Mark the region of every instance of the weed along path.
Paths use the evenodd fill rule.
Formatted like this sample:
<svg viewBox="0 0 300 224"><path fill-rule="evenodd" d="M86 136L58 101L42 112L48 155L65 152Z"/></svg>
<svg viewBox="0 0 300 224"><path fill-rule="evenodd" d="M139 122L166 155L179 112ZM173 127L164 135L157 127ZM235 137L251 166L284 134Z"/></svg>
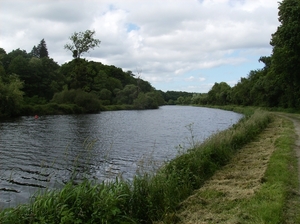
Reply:
<svg viewBox="0 0 300 224"><path fill-rule="evenodd" d="M258 138L245 146L234 156L230 162L220 170L198 190L191 196L181 203L176 215L179 219L181 224L220 223L287 223L299 223L294 221L298 211L295 206L299 208L299 199L292 201L293 206L286 205L290 202L285 193L279 193L283 191L278 183L272 183L273 179L277 179L276 174L267 174L273 172L270 167L274 156L283 157L278 151L278 147L280 140L288 128L290 137L293 132L292 123L284 117L280 116L275 116L274 121L260 134ZM298 118L290 118L294 123L296 133L300 136L300 114ZM300 141L298 137L296 144L296 151L300 157ZM295 173L296 167L290 172ZM286 145L291 146L292 141ZM294 192L298 190L296 185ZM288 180L291 177L284 177ZM293 164L298 164L295 160ZM287 215L291 218L286 219ZM289 154L289 158L293 157ZM276 200L280 200L279 204Z"/></svg>

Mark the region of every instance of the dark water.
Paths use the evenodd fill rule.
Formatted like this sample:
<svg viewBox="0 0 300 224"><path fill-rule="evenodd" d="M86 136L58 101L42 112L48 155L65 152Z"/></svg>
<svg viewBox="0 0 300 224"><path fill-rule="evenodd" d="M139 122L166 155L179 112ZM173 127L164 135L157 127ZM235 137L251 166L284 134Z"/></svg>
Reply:
<svg viewBox="0 0 300 224"><path fill-rule="evenodd" d="M60 187L72 178L77 181L85 177L92 178L99 181L113 179L117 176L121 176L126 179L131 179L138 172L153 171L164 162L175 157L178 152L188 148L195 142L200 142L214 133L228 128L239 120L242 116L236 113L214 109L183 106L164 106L157 110L131 111L121 111L103 112L99 114L42 116L38 119L31 117L23 117L6 121L0 123L0 207L9 207L21 203L27 202L30 197L39 190Z"/></svg>

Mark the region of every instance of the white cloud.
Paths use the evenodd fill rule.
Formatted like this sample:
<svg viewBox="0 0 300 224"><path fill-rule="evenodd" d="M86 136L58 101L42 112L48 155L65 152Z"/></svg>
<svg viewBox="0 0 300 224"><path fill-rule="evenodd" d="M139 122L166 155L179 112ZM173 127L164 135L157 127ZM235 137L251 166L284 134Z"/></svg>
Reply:
<svg viewBox="0 0 300 224"><path fill-rule="evenodd" d="M189 77L184 79L185 81L192 82L202 82L206 80L204 77L199 77L189 76Z"/></svg>
<svg viewBox="0 0 300 224"><path fill-rule="evenodd" d="M8 52L14 49L19 48L29 51L45 37L50 56L61 64L72 59L70 52L64 50L63 46L68 42L68 38L74 31L96 30L96 38L101 40L100 47L83 56L84 57L123 68L135 72L136 68L142 69L142 76L154 85L165 83L166 87L178 77L182 76L191 71L213 68L226 65L236 66L246 64L255 57L256 62L259 57L272 52L269 43L271 34L275 32L278 25L277 17L278 11L278 2L273 0L164 0L147 0L143 1L133 0L105 0L101 1L59 0L55 1L47 0L42 1L34 0L12 0L0 2L0 46Z"/></svg>
<svg viewBox="0 0 300 224"><path fill-rule="evenodd" d="M199 76L198 81L203 82L206 80L204 77L200 77Z"/></svg>

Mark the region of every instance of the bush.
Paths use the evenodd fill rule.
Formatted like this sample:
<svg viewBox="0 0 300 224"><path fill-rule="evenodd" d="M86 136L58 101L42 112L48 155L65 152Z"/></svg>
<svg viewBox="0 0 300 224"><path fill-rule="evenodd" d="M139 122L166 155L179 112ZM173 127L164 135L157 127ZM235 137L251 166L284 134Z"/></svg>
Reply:
<svg viewBox="0 0 300 224"><path fill-rule="evenodd" d="M47 102L47 100L45 98L37 96L37 95L32 96L34 97L24 97L24 100L25 104L35 105L38 104L46 104Z"/></svg>
<svg viewBox="0 0 300 224"><path fill-rule="evenodd" d="M21 109L21 114L24 115L28 116L39 115L48 115L67 114L78 114L83 113L86 111L84 109L75 104L65 104L51 103L47 103L49 104L39 105L23 105Z"/></svg>
<svg viewBox="0 0 300 224"><path fill-rule="evenodd" d="M59 93L56 93L51 101L60 104L74 104L82 108L83 108L84 112L91 113L100 111L102 107L101 105L101 101L98 99L96 95L92 93L88 93L80 89L75 90L74 89L70 90L65 90Z"/></svg>

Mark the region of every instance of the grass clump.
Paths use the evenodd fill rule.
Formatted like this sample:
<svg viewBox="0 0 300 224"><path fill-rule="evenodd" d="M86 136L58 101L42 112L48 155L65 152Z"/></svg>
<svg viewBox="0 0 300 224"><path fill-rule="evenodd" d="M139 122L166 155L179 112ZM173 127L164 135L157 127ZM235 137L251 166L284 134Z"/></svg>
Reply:
<svg viewBox="0 0 300 224"><path fill-rule="evenodd" d="M22 205L12 209L6 209L0 213L0 222L3 223L55 223L133 223L130 219L127 213L127 206L129 202L130 191L127 184L121 182L94 184L89 181L85 181L77 185L67 184L62 190L52 191L39 195L28 205Z"/></svg>
<svg viewBox="0 0 300 224"><path fill-rule="evenodd" d="M117 180L113 183L105 183L97 184L90 181L85 181L80 184L75 186L70 183L65 186L62 190L52 191L37 196L30 204L4 210L0 214L0 223L153 223L154 221L163 220L167 223L174 223L178 221L176 214L177 205L190 195L197 189L221 167L226 164L241 147L255 138L272 120L272 116L268 113L257 109L251 116L245 116L240 122L229 129L218 133L209 138L205 142L190 149L184 154L180 155L164 166L154 174L142 174L138 175L130 182Z"/></svg>

